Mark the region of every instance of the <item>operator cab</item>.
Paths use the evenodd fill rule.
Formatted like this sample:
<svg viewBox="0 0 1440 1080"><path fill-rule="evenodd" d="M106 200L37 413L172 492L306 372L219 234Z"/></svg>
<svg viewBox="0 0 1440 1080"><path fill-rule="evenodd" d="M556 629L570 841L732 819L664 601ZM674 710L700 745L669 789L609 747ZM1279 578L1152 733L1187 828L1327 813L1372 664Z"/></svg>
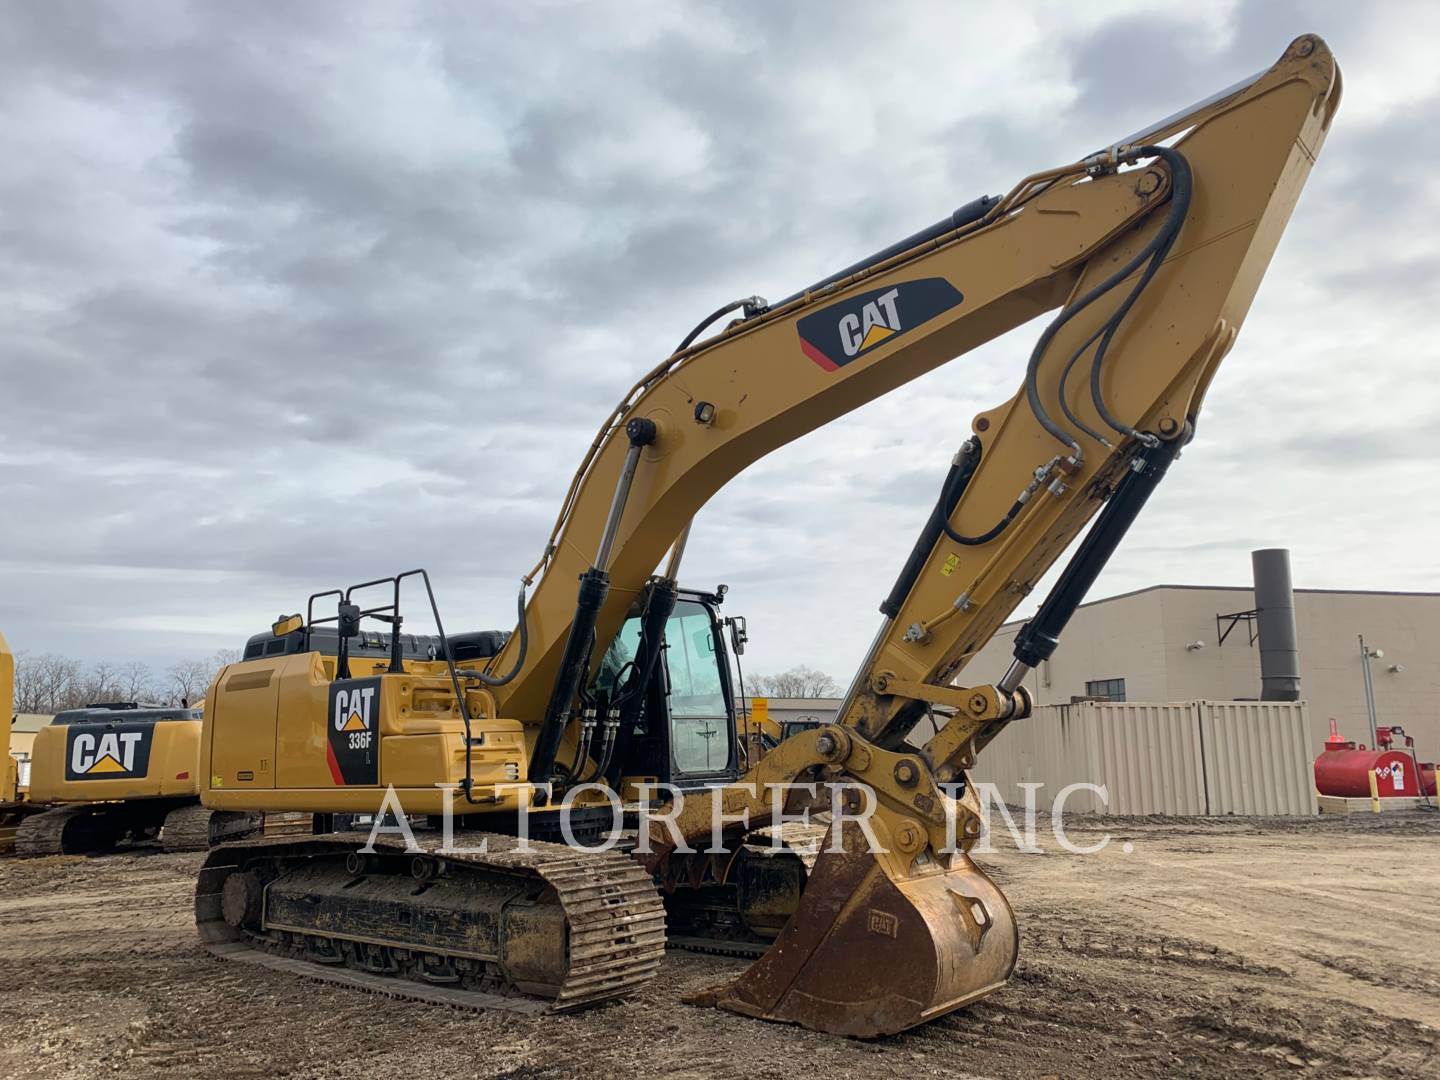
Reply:
<svg viewBox="0 0 1440 1080"><path fill-rule="evenodd" d="M683 790L734 779L746 768L737 729L737 697L733 685L730 658L735 648L743 649L743 634L735 634L736 620L727 620L718 613L725 593L679 589L674 610L665 622L661 655L646 691L643 707L629 731L621 731L614 776L676 785ZM638 601L602 660L594 685L608 694L639 651L644 605Z"/></svg>

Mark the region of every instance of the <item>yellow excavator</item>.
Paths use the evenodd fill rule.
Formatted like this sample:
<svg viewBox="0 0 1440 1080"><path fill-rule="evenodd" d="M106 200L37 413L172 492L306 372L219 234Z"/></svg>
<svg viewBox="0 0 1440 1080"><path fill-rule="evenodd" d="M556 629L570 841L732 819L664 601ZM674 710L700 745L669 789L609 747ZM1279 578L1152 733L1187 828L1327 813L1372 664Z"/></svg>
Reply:
<svg viewBox="0 0 1440 1080"><path fill-rule="evenodd" d="M97 854L156 846L170 852L206 850L212 839L248 835L263 826L263 816L214 811L202 806L199 799L199 750L202 726L200 709L125 701L99 703L62 711L36 735L32 750L28 798L31 811L15 828L14 850L17 855Z"/></svg>
<svg viewBox="0 0 1440 1080"><path fill-rule="evenodd" d="M209 810L199 803L201 709L111 701L63 711L38 732L32 746L28 789L19 788L17 762L9 753L13 713L14 657L0 634L0 701L3 705L0 746L0 850L20 855L97 854L146 846L173 852L206 850L212 841L260 832L265 818L255 814Z"/></svg>
<svg viewBox="0 0 1440 1080"><path fill-rule="evenodd" d="M14 658L3 635L0 633L0 853L13 852L15 831L28 809L28 790L20 786L19 763L10 753L11 735L13 722Z"/></svg>
<svg viewBox="0 0 1440 1080"><path fill-rule="evenodd" d="M213 952L414 997L486 1006L567 1009L626 994L654 975L669 935L759 958L739 978L696 999L750 1016L860 1037L904 1031L1003 987L1018 955L1017 925L1005 897L967 854L981 832L980 804L966 773L995 734L1031 712L1022 677L1052 653L1066 622L1195 428L1204 394L1233 343L1338 107L1342 79L1328 46L1307 34L1263 72L1081 159L1033 175L773 305L753 296L718 310L640 380L606 419L575 475L540 563L523 578L516 631L446 635L424 570L311 596L308 613L281 619L210 687L203 734L204 804L215 809L379 815L372 830L221 844L204 861L195 892L198 930ZM797 732L763 755L689 770L706 726L734 720L715 603L678 589L678 567L693 516L728 480L764 454L1055 308L1013 397L973 417L910 555L881 606L882 623L832 723ZM1052 590L1017 636L1012 667L995 683L961 687L956 676L1090 522ZM401 585L422 590L431 638L402 632ZM646 783L707 772L736 782L655 790ZM829 813L797 824L813 782ZM649 803L644 819L616 811L611 795ZM904 435L929 446L947 433L920 429ZM589 839L622 836L608 851Z"/></svg>

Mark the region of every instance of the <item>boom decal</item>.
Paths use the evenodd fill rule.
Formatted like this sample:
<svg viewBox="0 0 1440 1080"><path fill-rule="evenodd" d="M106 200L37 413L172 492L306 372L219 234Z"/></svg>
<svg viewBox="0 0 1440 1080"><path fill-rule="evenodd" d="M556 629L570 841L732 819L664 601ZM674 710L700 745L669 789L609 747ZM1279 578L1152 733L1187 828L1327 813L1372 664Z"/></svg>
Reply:
<svg viewBox="0 0 1440 1080"><path fill-rule="evenodd" d="M924 324L963 302L963 295L944 278L931 277L867 291L799 319L796 325L802 352L826 371L834 371L898 336Z"/></svg>

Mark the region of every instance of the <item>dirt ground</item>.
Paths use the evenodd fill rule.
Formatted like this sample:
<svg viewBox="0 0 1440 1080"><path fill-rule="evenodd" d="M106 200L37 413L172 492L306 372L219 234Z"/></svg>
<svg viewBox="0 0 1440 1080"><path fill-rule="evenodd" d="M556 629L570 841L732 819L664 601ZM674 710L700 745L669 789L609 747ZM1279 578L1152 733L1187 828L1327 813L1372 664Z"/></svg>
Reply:
<svg viewBox="0 0 1440 1080"><path fill-rule="evenodd" d="M659 1077L1213 1077L1217 1076L1440 1077L1440 813L1302 821L1093 821L1069 831L1076 842L1091 843L1109 831L1114 840L1098 855L1022 854L1008 847L982 859L1008 893L1022 925L1022 958L1010 987L979 1004L902 1035L870 1043L824 1036L680 1004L681 993L718 982L742 969L743 961L671 952L657 981L636 999L567 1017L460 1011L369 995L213 958L199 948L191 924L191 876L200 856L124 856L0 861L0 1076L35 1078L242 1076L317 1077L457 1076L543 1080L581 1075Z"/></svg>

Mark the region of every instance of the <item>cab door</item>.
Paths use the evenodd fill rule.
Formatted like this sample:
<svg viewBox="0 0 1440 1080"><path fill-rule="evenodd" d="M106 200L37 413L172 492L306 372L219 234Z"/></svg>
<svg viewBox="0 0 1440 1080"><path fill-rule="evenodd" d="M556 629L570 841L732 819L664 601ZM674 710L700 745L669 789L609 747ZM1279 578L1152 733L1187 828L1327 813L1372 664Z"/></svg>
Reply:
<svg viewBox="0 0 1440 1080"><path fill-rule="evenodd" d="M678 783L730 778L736 774L736 750L733 700L721 629L711 608L696 600L680 599L666 625L663 663L669 722L669 755L672 779Z"/></svg>

